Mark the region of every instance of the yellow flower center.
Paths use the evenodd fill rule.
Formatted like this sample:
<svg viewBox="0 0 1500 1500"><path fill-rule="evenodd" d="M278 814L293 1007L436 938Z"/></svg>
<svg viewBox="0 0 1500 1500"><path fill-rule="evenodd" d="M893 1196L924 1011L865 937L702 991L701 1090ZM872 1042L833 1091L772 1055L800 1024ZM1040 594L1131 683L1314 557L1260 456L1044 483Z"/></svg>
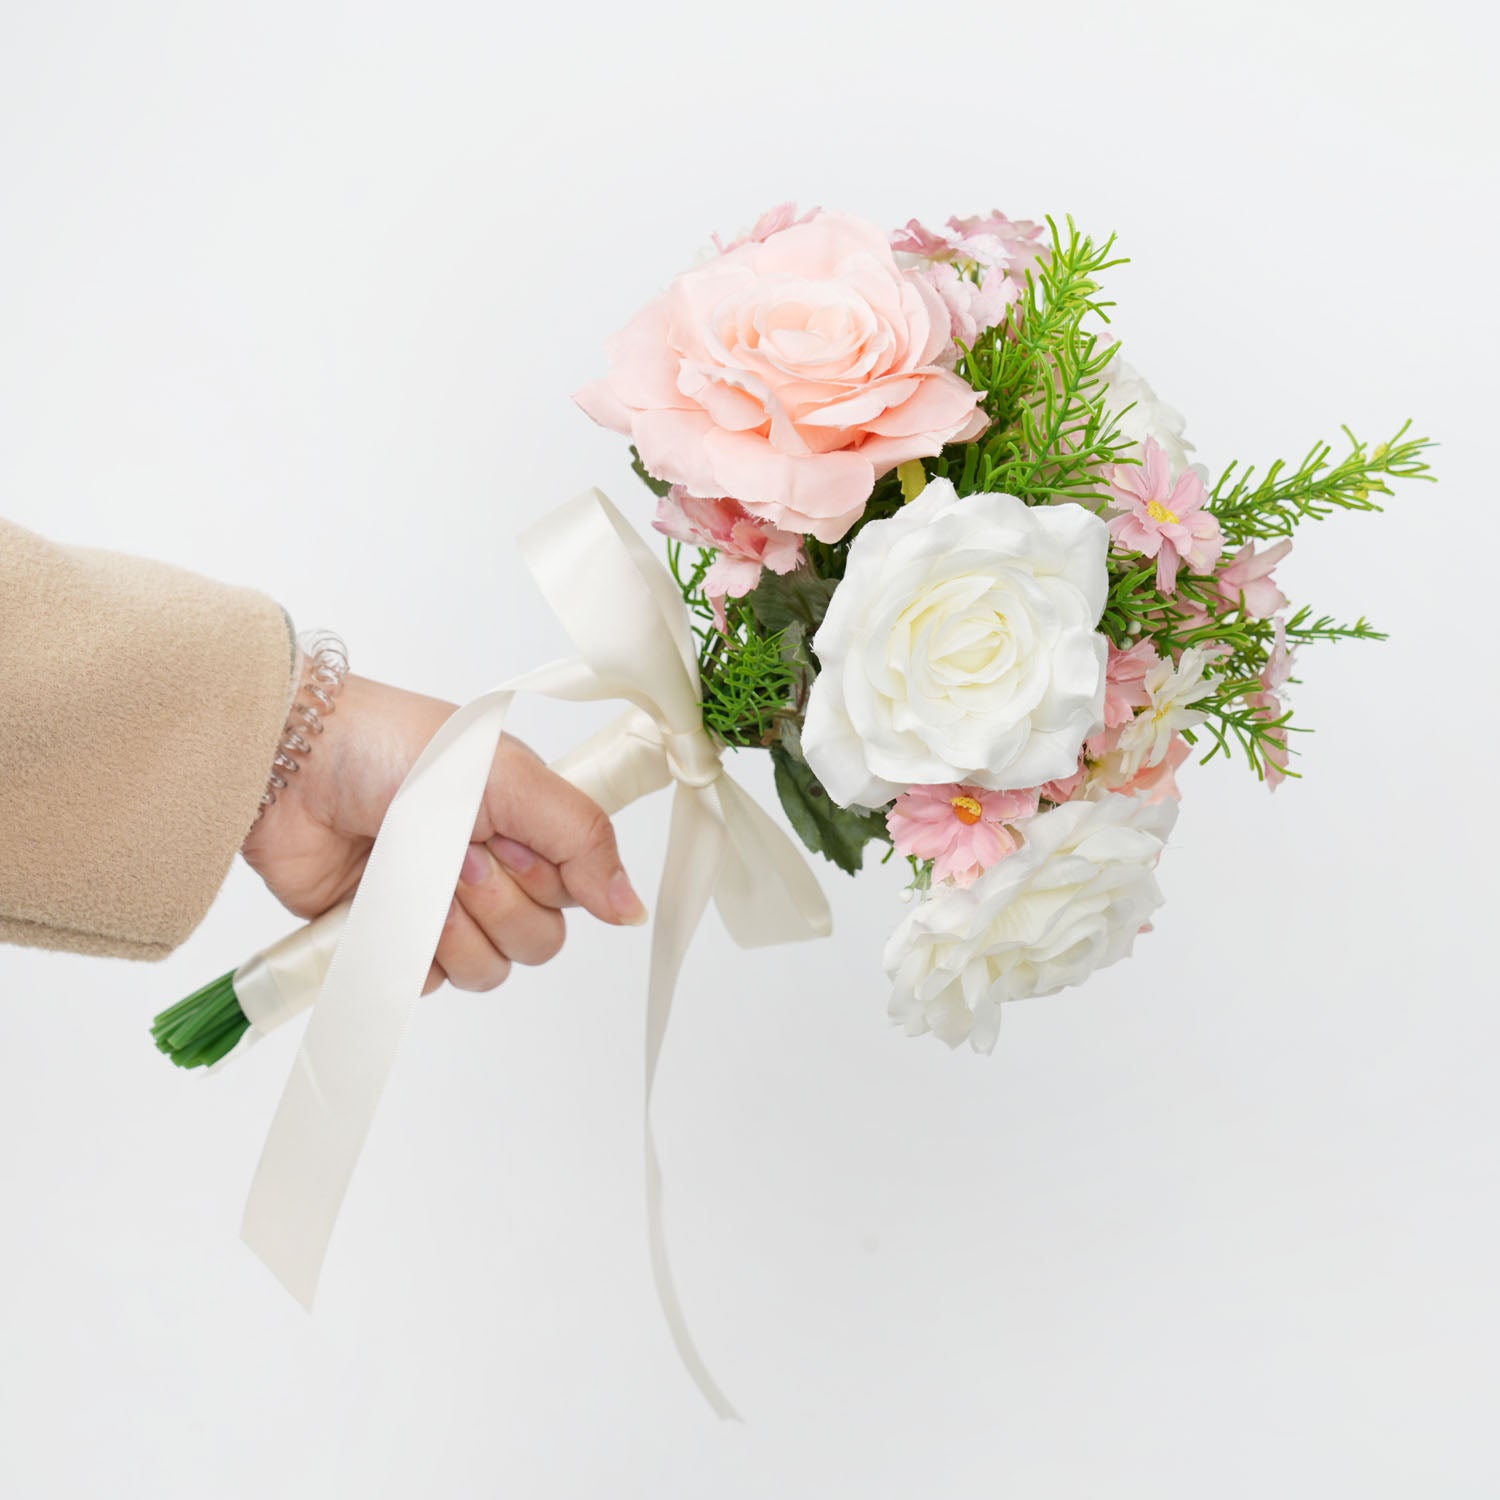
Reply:
<svg viewBox="0 0 1500 1500"><path fill-rule="evenodd" d="M980 802L974 798L964 795L951 799L951 805L958 820L966 826L971 826L979 822L984 812Z"/></svg>
<svg viewBox="0 0 1500 1500"><path fill-rule="evenodd" d="M919 460L911 460L898 465L897 472L902 492L903 502L908 504L921 494L927 483L927 479L924 467Z"/></svg>
<svg viewBox="0 0 1500 1500"><path fill-rule="evenodd" d="M1153 500L1147 504L1147 512L1151 519L1159 524L1179 524L1179 516L1157 501Z"/></svg>

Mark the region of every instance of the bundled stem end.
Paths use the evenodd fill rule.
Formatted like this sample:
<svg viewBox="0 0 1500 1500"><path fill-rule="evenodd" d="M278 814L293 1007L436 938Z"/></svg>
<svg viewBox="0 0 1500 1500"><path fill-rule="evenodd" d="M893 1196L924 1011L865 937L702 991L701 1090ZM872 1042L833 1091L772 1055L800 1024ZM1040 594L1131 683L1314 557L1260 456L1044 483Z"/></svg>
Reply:
<svg viewBox="0 0 1500 1500"><path fill-rule="evenodd" d="M210 1066L225 1056L237 1044L249 1025L234 989L234 971L230 971L158 1015L152 1023L152 1034L158 1048L179 1067L190 1068Z"/></svg>

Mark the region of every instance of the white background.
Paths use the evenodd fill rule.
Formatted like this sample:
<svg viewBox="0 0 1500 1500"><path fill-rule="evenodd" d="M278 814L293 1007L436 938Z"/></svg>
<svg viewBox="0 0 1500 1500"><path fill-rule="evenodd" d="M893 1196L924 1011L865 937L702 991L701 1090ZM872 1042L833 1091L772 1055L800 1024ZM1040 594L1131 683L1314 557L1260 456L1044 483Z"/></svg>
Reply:
<svg viewBox="0 0 1500 1500"><path fill-rule="evenodd" d="M1345 421L1378 440L1409 415L1440 440L1440 486L1406 488L1385 517L1341 517L1302 537L1281 581L1338 616L1369 612L1392 641L1307 653L1298 697L1306 779L1269 797L1239 765L1191 771L1156 934L1083 990L1016 1008L987 1060L888 1029L878 947L900 912L895 870L827 878L839 935L817 948L739 956L711 917L690 960L657 1096L672 1245L690 1320L747 1426L717 1425L675 1362L654 1305L645 1251L638 1116L646 934L579 928L562 960L490 997L443 995L421 1009L350 1200L310 1319L236 1240L241 1201L296 1041L287 1033L219 1077L176 1074L149 1044L150 1015L288 925L254 877L238 868L199 933L159 967L0 950L0 1491L20 1497L893 1497L1494 1497L1497 1026L1491 948L1495 879L1493 37L1458 4L1062 5L628 5L4 4L0 19L0 512L58 538L149 553L273 593L301 624L339 627L364 672L460 698L562 649L510 544L523 522L594 481L647 522L620 440L589 425L567 395L602 368L600 342L708 238L789 197L890 223L986 210L1071 213L1137 258L1112 279L1129 356L1188 417L1203 460L1294 456ZM662 845L660 802L620 818L628 859L650 889ZM599 716L528 704L518 728L555 754ZM769 798L763 762L742 775Z"/></svg>

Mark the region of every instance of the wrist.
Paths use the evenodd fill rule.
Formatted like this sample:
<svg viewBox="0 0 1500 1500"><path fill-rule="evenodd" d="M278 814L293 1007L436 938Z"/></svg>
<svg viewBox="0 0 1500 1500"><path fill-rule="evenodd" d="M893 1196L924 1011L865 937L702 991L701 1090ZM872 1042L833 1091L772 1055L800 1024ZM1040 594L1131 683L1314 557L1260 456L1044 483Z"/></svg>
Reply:
<svg viewBox="0 0 1500 1500"><path fill-rule="evenodd" d="M348 676L348 655L342 639L330 632L322 631L300 638L296 687L256 816L256 828L278 801L309 780L309 767L325 735L330 718L334 714Z"/></svg>
<svg viewBox="0 0 1500 1500"><path fill-rule="evenodd" d="M342 687L337 716L328 724L319 764L307 758L308 778L302 783L305 799L316 808L328 826L349 837L372 838L378 832L388 807L422 749L452 713L456 705L370 678L350 674Z"/></svg>

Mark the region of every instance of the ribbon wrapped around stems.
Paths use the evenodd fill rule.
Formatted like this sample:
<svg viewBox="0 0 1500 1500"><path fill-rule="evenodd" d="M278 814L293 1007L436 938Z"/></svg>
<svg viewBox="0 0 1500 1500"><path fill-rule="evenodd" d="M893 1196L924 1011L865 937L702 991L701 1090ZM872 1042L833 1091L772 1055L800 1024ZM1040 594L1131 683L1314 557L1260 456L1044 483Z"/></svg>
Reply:
<svg viewBox="0 0 1500 1500"><path fill-rule="evenodd" d="M531 527L520 539L524 558L580 654L498 686L454 712L422 753L393 799L354 898L241 967L235 981L254 1031L264 1031L317 999L251 1185L242 1236L295 1297L310 1307L336 1219L437 944L512 698L523 691L574 701L623 700L634 707L555 767L611 811L671 782L675 787L667 851L655 908L647 1004L644 1117L647 1218L654 1280L675 1347L700 1389L721 1417L736 1417L692 1343L675 1290L665 1248L661 1177L651 1129L651 1093L680 966L711 895L732 938L746 948L824 937L832 928L827 902L803 855L783 830L723 769L720 749L703 728L696 649L685 606L671 577L603 494L591 489Z"/></svg>

